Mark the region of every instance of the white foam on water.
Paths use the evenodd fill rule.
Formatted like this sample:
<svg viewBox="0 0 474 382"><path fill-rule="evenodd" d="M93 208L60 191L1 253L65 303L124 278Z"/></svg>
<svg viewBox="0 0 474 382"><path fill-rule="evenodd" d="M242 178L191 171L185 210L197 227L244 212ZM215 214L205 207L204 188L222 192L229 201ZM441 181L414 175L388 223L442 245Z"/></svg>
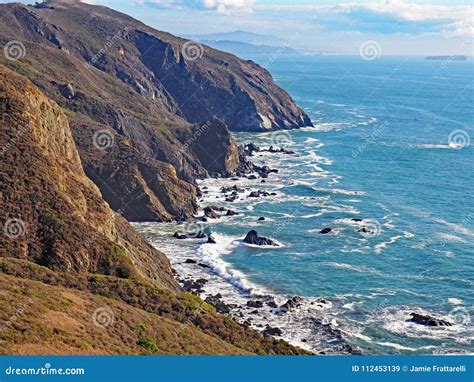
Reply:
<svg viewBox="0 0 474 382"><path fill-rule="evenodd" d="M394 348L398 350L412 351L416 351L417 349L409 347L394 343L388 342L378 342L376 343L382 346Z"/></svg>
<svg viewBox="0 0 474 382"><path fill-rule="evenodd" d="M434 234L440 239L444 241L455 242L465 242L465 240L464 240L458 236L448 233L447 233L438 232Z"/></svg>
<svg viewBox="0 0 474 382"><path fill-rule="evenodd" d="M448 298L447 300L449 304L454 305L462 305L464 304L463 300L456 298Z"/></svg>

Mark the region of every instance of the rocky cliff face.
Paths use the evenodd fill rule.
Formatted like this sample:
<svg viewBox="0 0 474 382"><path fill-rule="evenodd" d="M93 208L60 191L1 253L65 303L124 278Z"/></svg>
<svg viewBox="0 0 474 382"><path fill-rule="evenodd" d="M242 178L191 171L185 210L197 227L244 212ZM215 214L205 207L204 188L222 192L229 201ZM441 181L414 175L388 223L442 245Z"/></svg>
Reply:
<svg viewBox="0 0 474 382"><path fill-rule="evenodd" d="M0 354L306 354L281 340L265 338L259 333L215 312L214 308L195 296L183 291L175 281L167 258L144 242L124 218L112 211L101 197L99 190L85 174L65 115L62 109L25 78L0 65L0 226L0 329ZM156 195L161 192L159 182L151 183L152 174L161 164L157 162L135 162L134 151L130 151L131 163L127 169L134 180L142 180ZM163 169L170 176L169 183L178 182L173 168ZM119 143L128 148L130 143L124 140Z"/></svg>
<svg viewBox="0 0 474 382"><path fill-rule="evenodd" d="M163 287L177 289L167 258L141 240L124 219L111 210L103 200L97 187L85 174L65 116L60 107L42 94L34 85L0 65L0 136L1 148L0 177L1 201L0 220L3 232L0 242L0 256L12 257L29 260L55 270L75 272L97 273L125 278L145 278Z"/></svg>
<svg viewBox="0 0 474 382"><path fill-rule="evenodd" d="M47 95L69 111L67 115L86 173L95 182L110 205L127 219L164 221L188 218L196 211L194 178L211 174L232 174L238 166L240 158L228 129L256 131L270 129L293 128L310 124L309 118L295 104L288 94L276 85L268 72L252 62L241 60L234 56L157 31L125 15L103 7L68 1L55 1L40 4L34 7L17 4L0 5L0 43L4 46L11 41L19 41L24 46L18 60L5 60L5 65L29 78ZM209 121L214 121L215 128L209 128L196 140L193 133Z"/></svg>

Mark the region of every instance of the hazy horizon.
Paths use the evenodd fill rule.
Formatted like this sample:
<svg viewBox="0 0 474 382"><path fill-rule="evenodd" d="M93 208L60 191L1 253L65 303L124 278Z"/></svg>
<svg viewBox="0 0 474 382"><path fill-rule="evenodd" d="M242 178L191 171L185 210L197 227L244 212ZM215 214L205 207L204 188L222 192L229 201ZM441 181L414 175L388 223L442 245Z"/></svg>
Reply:
<svg viewBox="0 0 474 382"><path fill-rule="evenodd" d="M349 1L267 0L139 0L132 2L121 0L89 0L85 2L109 7L132 16L154 28L182 36L230 32L239 30L276 36L282 44L298 49L335 54L359 54L362 45L368 41L375 42L380 51L380 56L473 55L473 7L470 1L412 1L392 0L380 2L370 1ZM25 4L32 1L20 1ZM0 0L1 4L9 1Z"/></svg>

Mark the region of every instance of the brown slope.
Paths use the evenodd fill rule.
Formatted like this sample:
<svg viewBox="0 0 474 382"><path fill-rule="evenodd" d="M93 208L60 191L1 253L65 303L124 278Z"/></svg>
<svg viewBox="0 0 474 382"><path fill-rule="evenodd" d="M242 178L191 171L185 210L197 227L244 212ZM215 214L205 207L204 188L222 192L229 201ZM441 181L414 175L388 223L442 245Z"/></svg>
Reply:
<svg viewBox="0 0 474 382"><path fill-rule="evenodd" d="M115 214L101 198L98 189L84 174L66 119L60 107L46 97L32 83L0 65L0 143L2 147L0 170L0 222L2 229L0 237L0 298L2 309L0 313L0 352L7 353L49 354L54 353L68 354L181 353L197 354L218 353L299 354L303 352L281 341L263 338L261 334L238 324L230 318L216 314L214 308L195 296L181 291L172 277L170 265L165 256L145 243L123 218ZM105 305L119 321L104 332L92 327L91 310ZM149 329L136 329L140 323ZM83 341L78 340L78 333L82 334ZM112 300L100 299L97 294Z"/></svg>
<svg viewBox="0 0 474 382"><path fill-rule="evenodd" d="M25 259L44 265L52 269L113 275L126 278L147 277L161 286L176 289L177 285L173 278L170 265L166 257L141 240L121 217L117 216L102 199L99 191L92 181L86 177L65 116L60 107L46 97L30 82L0 65L0 141L1 145L0 180L1 198L0 221L3 230L0 242L0 256L4 256Z"/></svg>

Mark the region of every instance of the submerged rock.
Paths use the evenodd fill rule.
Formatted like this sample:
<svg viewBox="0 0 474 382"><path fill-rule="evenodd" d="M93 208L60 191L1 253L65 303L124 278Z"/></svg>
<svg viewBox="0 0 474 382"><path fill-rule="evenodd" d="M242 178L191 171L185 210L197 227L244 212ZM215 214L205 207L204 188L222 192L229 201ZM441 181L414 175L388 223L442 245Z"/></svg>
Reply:
<svg viewBox="0 0 474 382"><path fill-rule="evenodd" d="M454 325L451 322L441 319L436 318L429 315L420 314L418 313L412 312L411 315L411 319L407 320L407 322L413 322L421 325L428 326L450 326Z"/></svg>
<svg viewBox="0 0 474 382"><path fill-rule="evenodd" d="M332 230L331 228L327 227L319 231L319 233L324 234L330 233Z"/></svg>
<svg viewBox="0 0 474 382"><path fill-rule="evenodd" d="M280 307L281 311L286 312L291 311L295 309L300 306L301 306L303 300L304 299L298 296L295 296L290 299L284 304Z"/></svg>
<svg viewBox="0 0 474 382"><path fill-rule="evenodd" d="M272 240L259 235L258 231L252 230L250 231L249 231L244 239L244 242L251 244L262 246L265 245L273 246L277 246L279 245Z"/></svg>
<svg viewBox="0 0 474 382"><path fill-rule="evenodd" d="M186 235L180 234L177 232L175 232L173 236L175 238L181 240L189 238Z"/></svg>

